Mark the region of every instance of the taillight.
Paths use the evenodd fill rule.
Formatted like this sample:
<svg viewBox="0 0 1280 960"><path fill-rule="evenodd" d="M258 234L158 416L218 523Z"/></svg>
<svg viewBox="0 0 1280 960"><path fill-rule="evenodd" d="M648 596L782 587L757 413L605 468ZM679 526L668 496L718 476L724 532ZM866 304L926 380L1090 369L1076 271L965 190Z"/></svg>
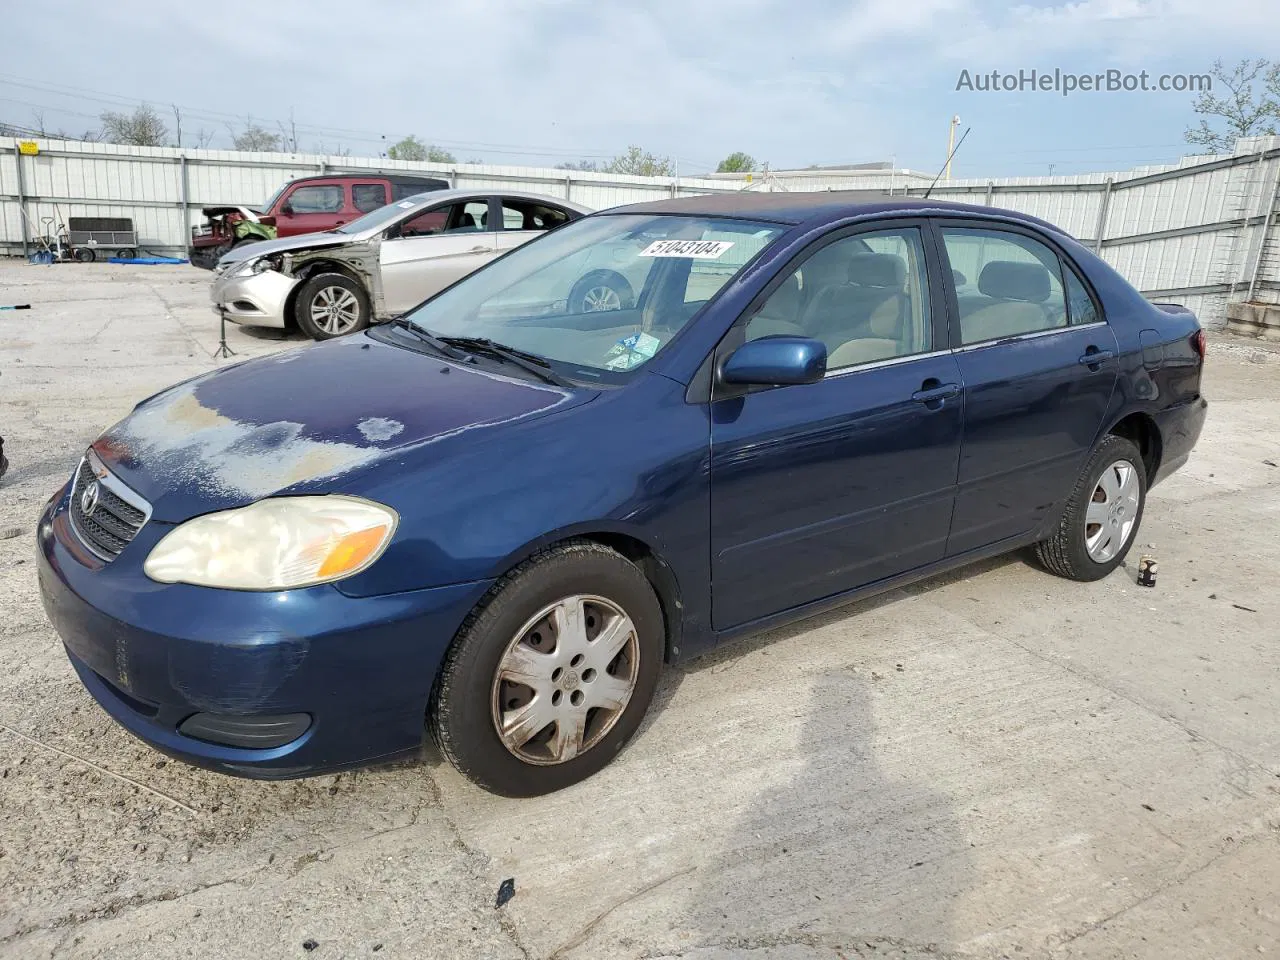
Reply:
<svg viewBox="0 0 1280 960"><path fill-rule="evenodd" d="M1203 330L1198 330L1191 336L1190 341L1193 348L1202 361L1205 359L1207 350L1207 341Z"/></svg>

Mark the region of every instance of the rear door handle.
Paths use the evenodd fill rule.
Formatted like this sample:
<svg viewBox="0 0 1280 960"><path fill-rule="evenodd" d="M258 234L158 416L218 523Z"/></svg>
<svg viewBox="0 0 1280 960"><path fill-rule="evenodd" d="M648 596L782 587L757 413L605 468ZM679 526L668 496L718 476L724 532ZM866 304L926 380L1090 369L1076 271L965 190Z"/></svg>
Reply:
<svg viewBox="0 0 1280 960"><path fill-rule="evenodd" d="M915 401L928 404L934 402L953 398L959 395L960 389L959 384L950 383L919 390L913 393L911 399Z"/></svg>
<svg viewBox="0 0 1280 960"><path fill-rule="evenodd" d="M1101 365L1102 363L1115 357L1114 351L1108 350L1100 350L1090 346L1083 355L1078 358L1078 364L1094 367Z"/></svg>

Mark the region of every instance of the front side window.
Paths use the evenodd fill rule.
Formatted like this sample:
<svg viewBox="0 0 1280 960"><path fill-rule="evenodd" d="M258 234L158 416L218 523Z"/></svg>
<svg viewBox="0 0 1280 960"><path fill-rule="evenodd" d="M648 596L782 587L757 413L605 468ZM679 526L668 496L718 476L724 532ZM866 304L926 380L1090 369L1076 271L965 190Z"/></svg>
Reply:
<svg viewBox="0 0 1280 960"><path fill-rule="evenodd" d="M341 185L311 185L299 187L292 192L287 201L294 214L329 213L337 213L342 211L344 202L344 191Z"/></svg>
<svg viewBox="0 0 1280 960"><path fill-rule="evenodd" d="M926 269L920 230L913 227L854 235L828 244L804 260L783 282L747 322L745 333L748 340L777 335L806 336L826 343L830 370L928 352L933 346Z"/></svg>
<svg viewBox="0 0 1280 960"><path fill-rule="evenodd" d="M1065 327L1068 317L1058 255L1043 243L1023 234L988 229L943 227L942 233L957 299L962 343L966 345Z"/></svg>
<svg viewBox="0 0 1280 960"><path fill-rule="evenodd" d="M441 293L407 316L410 322L436 335L482 337L547 358L571 376L616 383L652 359L745 264L783 231L774 224L700 217L633 214L598 216L576 220L535 243L524 245ZM696 268L698 301L687 300ZM737 265L723 271L713 271L710 266L721 261Z"/></svg>

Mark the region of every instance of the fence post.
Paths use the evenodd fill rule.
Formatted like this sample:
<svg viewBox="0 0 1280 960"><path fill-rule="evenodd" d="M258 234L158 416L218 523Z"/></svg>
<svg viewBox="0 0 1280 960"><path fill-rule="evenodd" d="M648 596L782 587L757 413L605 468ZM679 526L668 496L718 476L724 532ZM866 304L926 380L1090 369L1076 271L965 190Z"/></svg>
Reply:
<svg viewBox="0 0 1280 960"><path fill-rule="evenodd" d="M1106 229L1110 200L1114 183L1113 178L1108 177L1105 182L1103 194L1101 199L1093 246L1093 252L1100 255L1104 234Z"/></svg>
<svg viewBox="0 0 1280 960"><path fill-rule="evenodd" d="M180 200L182 208L183 236L183 243L184 247L190 247L191 241L189 195L187 156L185 153L179 156L180 192Z"/></svg>
<svg viewBox="0 0 1280 960"><path fill-rule="evenodd" d="M565 174L565 200L571 200L571 190L572 178L570 174Z"/></svg>
<svg viewBox="0 0 1280 960"><path fill-rule="evenodd" d="M29 255L29 244L28 223L29 213L26 204L22 163L22 156L16 140L13 147L16 175L16 187L19 211L23 256L25 260Z"/></svg>
<svg viewBox="0 0 1280 960"><path fill-rule="evenodd" d="M1261 235L1251 273L1251 277L1246 302L1253 302L1269 233L1275 218L1276 203L1280 200L1280 166L1279 164L1274 186L1271 195L1271 200L1262 227Z"/></svg>
<svg viewBox="0 0 1280 960"><path fill-rule="evenodd" d="M994 185L993 181L988 181L986 190L985 205L991 208L993 197Z"/></svg>

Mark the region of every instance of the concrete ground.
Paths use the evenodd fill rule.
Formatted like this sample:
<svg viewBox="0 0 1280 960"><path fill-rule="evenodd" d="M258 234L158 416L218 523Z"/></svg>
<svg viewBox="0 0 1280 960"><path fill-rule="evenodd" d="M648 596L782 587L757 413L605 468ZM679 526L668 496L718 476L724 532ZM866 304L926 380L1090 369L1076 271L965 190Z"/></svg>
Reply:
<svg viewBox="0 0 1280 960"><path fill-rule="evenodd" d="M1248 341L1212 338L1207 376L1210 420L1193 462L1152 495L1131 566L1092 586L1062 582L1010 556L734 646L667 674L644 730L615 764L587 783L541 800L502 800L473 789L434 755L395 767L275 784L236 780L165 761L118 729L82 690L39 606L33 570L33 531L37 512L99 431L159 387L209 368L218 332L205 300L208 275L191 268L0 264L0 303L31 302L31 312L0 312L0 429L13 465L0 490L0 957L207 958L211 957L774 958L1280 958L1280 467L1280 352ZM228 339L242 358L292 346L278 335L231 329ZM1133 564L1141 551L1160 559L1157 589L1135 587ZM494 896L504 878L515 878L515 899L495 910Z"/></svg>

